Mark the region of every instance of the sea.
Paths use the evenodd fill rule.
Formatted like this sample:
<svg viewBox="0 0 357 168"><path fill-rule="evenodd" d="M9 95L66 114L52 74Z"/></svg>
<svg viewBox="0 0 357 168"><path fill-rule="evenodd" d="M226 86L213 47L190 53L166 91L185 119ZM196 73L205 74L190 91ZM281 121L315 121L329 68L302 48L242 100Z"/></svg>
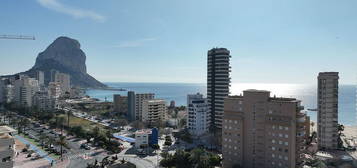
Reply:
<svg viewBox="0 0 357 168"><path fill-rule="evenodd" d="M174 100L177 106L186 105L187 100L187 95L190 94L200 93L206 95L206 84L178 83L146 83L108 82L107 85L112 88L121 89L125 89L126 91L90 89L86 90L86 94L91 97L96 98L102 101L113 101L113 94L119 94L125 96L127 95L127 91L135 91L137 93L155 93L155 97L166 100L168 102ZM317 85L299 84L274 84L252 83L232 83L230 89L231 95L238 95L242 94L242 90L251 89L267 90L271 92L271 96L281 97L296 98L302 101L302 105L304 106L307 113L311 118L311 120L316 121L317 116L317 112L307 110L310 109L316 109L317 105ZM356 85L339 85L339 123L346 125L352 125L357 126L356 97Z"/></svg>

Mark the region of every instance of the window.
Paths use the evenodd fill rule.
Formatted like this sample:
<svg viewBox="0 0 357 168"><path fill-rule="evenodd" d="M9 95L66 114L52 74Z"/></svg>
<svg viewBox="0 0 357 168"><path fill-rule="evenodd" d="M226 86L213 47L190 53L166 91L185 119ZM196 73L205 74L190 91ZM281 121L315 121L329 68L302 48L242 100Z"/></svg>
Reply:
<svg viewBox="0 0 357 168"><path fill-rule="evenodd" d="M279 140L279 144L281 145L282 143L283 142Z"/></svg>
<svg viewBox="0 0 357 168"><path fill-rule="evenodd" d="M281 126L279 126L279 130L282 130L284 128Z"/></svg>
<svg viewBox="0 0 357 168"><path fill-rule="evenodd" d="M285 138L288 138L288 136L289 135L285 134Z"/></svg>
<svg viewBox="0 0 357 168"><path fill-rule="evenodd" d="M286 132L288 130L290 129L287 127L285 127Z"/></svg>
<svg viewBox="0 0 357 168"><path fill-rule="evenodd" d="M283 137L284 136L280 133L279 132L279 137Z"/></svg>
<svg viewBox="0 0 357 168"><path fill-rule="evenodd" d="M288 160L288 157L286 156L284 156L284 160Z"/></svg>
<svg viewBox="0 0 357 168"><path fill-rule="evenodd" d="M283 143L287 146L288 146L288 142Z"/></svg>
<svg viewBox="0 0 357 168"><path fill-rule="evenodd" d="M275 158L275 154L272 154L272 158Z"/></svg>
<svg viewBox="0 0 357 168"><path fill-rule="evenodd" d="M272 143L275 143L275 141L276 140L272 139Z"/></svg>
<svg viewBox="0 0 357 168"><path fill-rule="evenodd" d="M276 148L274 147L272 147L272 149L274 152Z"/></svg>

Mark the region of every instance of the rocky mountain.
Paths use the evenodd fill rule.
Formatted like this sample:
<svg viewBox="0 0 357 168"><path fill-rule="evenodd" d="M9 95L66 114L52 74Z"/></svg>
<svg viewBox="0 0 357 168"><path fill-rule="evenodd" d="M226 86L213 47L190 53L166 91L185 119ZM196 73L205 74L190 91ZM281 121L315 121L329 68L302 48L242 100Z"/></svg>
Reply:
<svg viewBox="0 0 357 168"><path fill-rule="evenodd" d="M63 37L59 37L42 52L38 54L35 65L29 70L19 74L26 74L30 76L35 76L37 71L43 71L45 74L45 84L49 83L51 78L51 70L56 70L63 73L69 74L71 77L71 85L76 86L87 88L102 88L106 86L88 74L85 62L86 60L86 56L84 52L80 49L80 44L77 40L61 36Z"/></svg>

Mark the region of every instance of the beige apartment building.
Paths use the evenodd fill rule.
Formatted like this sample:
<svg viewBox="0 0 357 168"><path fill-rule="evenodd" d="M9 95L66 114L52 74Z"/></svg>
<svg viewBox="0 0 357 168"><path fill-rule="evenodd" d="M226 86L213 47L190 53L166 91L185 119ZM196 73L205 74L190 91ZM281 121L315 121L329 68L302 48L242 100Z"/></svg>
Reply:
<svg viewBox="0 0 357 168"><path fill-rule="evenodd" d="M15 141L11 134L12 133L17 131L7 126L0 126L0 168L12 168L14 164L14 161L13 161L15 153Z"/></svg>
<svg viewBox="0 0 357 168"><path fill-rule="evenodd" d="M143 120L143 115L142 117L143 109L143 102L147 100L151 100L154 99L155 95L154 93L141 93L139 94L135 94L135 114L136 120L144 121Z"/></svg>
<svg viewBox="0 0 357 168"><path fill-rule="evenodd" d="M147 100L143 102L142 113L142 121L152 126L155 125L159 124L166 120L166 113L167 111L166 102L165 100L157 99L153 99L151 100Z"/></svg>
<svg viewBox="0 0 357 168"><path fill-rule="evenodd" d="M338 146L338 78L339 80L338 72L320 72L318 76L318 110L317 127L318 147L323 150L330 149L336 149Z"/></svg>
<svg viewBox="0 0 357 168"><path fill-rule="evenodd" d="M290 168L301 167L303 163L302 154L305 149L305 145L307 134L309 118L302 111L304 107L300 105L300 101L292 98L284 98L270 97L270 92L261 90L247 90L243 92L243 96L231 96L225 99L224 106L224 114L222 132L222 138L223 168L230 168L240 166L246 168Z"/></svg>

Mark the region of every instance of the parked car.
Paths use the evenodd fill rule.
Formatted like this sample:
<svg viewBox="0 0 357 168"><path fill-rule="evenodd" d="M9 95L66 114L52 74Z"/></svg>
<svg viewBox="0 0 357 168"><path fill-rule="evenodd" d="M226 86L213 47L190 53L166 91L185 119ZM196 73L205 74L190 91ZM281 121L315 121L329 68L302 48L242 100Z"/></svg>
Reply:
<svg viewBox="0 0 357 168"><path fill-rule="evenodd" d="M90 150L90 147L86 144L81 144L80 148L87 150Z"/></svg>

